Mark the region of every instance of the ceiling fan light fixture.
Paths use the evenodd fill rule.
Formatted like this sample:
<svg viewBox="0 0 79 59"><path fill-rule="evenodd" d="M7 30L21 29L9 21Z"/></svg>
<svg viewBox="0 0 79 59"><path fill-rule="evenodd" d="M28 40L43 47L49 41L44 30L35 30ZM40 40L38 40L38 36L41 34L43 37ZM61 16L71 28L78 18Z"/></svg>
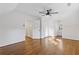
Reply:
<svg viewBox="0 0 79 59"><path fill-rule="evenodd" d="M44 11L40 11L39 13L44 16L48 16L46 15L51 16L53 14L58 14L58 12L52 12L52 9L49 9L45 10L44 8Z"/></svg>

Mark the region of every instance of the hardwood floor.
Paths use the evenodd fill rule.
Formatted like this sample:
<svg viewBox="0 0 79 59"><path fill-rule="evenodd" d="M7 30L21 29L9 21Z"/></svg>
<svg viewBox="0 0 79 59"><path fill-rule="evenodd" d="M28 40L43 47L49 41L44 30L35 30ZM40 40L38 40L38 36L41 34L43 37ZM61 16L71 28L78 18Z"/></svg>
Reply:
<svg viewBox="0 0 79 59"><path fill-rule="evenodd" d="M45 38L40 40L38 39L32 39L27 37L26 40L27 38L26 43L26 51L27 53L25 54L30 54L43 55L58 55L56 54L60 55L58 54L63 54L63 52L62 48L63 48L62 44L62 40L60 39L54 41L52 37ZM29 42L30 40L30 44ZM59 41L58 42L58 40L59 40ZM61 43L60 44L60 42L61 42Z"/></svg>
<svg viewBox="0 0 79 59"><path fill-rule="evenodd" d="M48 37L40 40L38 39L34 39L27 37L26 36L26 40L22 42L17 43L2 47L0 47L0 55L79 55L79 41L75 40L65 39L60 38L62 37L54 37L56 38L52 37Z"/></svg>
<svg viewBox="0 0 79 59"><path fill-rule="evenodd" d="M24 47L24 42L25 41L21 42L9 45L1 47L0 48L0 55L24 55L25 45Z"/></svg>
<svg viewBox="0 0 79 59"><path fill-rule="evenodd" d="M64 39L63 44L64 42L64 54L67 55L79 55L79 41L77 40Z"/></svg>

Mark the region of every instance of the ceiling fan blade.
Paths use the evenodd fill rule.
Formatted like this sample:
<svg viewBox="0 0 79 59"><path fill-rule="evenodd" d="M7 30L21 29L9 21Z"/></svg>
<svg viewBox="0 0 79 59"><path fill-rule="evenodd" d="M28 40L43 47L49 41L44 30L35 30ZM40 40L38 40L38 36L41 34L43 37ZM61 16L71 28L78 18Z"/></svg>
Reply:
<svg viewBox="0 0 79 59"><path fill-rule="evenodd" d="M52 16L50 13L49 16Z"/></svg>
<svg viewBox="0 0 79 59"><path fill-rule="evenodd" d="M49 9L49 11L52 11L52 9Z"/></svg>
<svg viewBox="0 0 79 59"><path fill-rule="evenodd" d="M41 16L45 16L45 14L41 14Z"/></svg>
<svg viewBox="0 0 79 59"><path fill-rule="evenodd" d="M46 15L41 15L44 16Z"/></svg>
<svg viewBox="0 0 79 59"><path fill-rule="evenodd" d="M58 12L53 12L50 14L58 14Z"/></svg>
<svg viewBox="0 0 79 59"><path fill-rule="evenodd" d="M49 10L46 8L44 8L44 11Z"/></svg>
<svg viewBox="0 0 79 59"><path fill-rule="evenodd" d="M39 13L43 14L47 14L44 12L39 12Z"/></svg>

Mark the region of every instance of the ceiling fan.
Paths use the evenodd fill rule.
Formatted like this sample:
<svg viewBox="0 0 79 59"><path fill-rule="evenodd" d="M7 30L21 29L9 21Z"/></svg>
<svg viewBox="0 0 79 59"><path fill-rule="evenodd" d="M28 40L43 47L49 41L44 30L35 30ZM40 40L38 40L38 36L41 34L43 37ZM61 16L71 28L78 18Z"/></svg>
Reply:
<svg viewBox="0 0 79 59"><path fill-rule="evenodd" d="M47 16L47 15L51 16L53 14L57 14L59 13L51 10L53 9L46 9L48 10L43 9L45 10L43 11L38 12L43 16Z"/></svg>

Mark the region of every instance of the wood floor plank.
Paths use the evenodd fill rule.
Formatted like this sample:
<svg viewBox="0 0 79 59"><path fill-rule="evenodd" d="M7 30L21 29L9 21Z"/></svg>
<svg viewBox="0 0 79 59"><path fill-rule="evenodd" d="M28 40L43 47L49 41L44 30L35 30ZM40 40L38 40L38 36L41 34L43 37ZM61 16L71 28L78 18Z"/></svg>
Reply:
<svg viewBox="0 0 79 59"><path fill-rule="evenodd" d="M78 40L66 39L58 37L52 38L53 37L48 37L41 40L39 39L34 39L27 37L25 41L13 44L2 47L0 47L0 55L79 55L79 41Z"/></svg>

